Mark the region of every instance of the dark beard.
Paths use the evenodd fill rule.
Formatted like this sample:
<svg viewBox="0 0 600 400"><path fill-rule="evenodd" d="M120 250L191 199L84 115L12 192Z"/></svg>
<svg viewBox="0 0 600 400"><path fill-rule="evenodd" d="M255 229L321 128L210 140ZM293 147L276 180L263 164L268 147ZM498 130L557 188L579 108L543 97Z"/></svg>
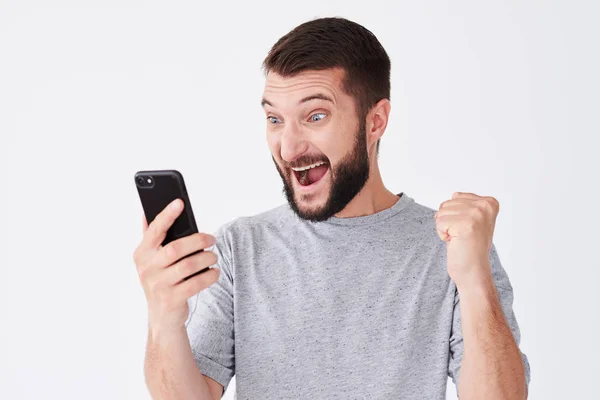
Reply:
<svg viewBox="0 0 600 400"><path fill-rule="evenodd" d="M287 176L283 173L274 158L272 157L278 172L283 182L283 192L288 202L290 207L300 218L313 222L318 222L326 220L343 210L352 199L362 190L368 179L370 171L366 142L366 127L364 121L362 121L355 135L354 146L350 153L343 158L335 168L330 163L331 173L331 184L329 196L324 206L315 210L306 211L300 210L294 196L294 190L290 179L296 179L290 169L287 170L288 174Z"/></svg>

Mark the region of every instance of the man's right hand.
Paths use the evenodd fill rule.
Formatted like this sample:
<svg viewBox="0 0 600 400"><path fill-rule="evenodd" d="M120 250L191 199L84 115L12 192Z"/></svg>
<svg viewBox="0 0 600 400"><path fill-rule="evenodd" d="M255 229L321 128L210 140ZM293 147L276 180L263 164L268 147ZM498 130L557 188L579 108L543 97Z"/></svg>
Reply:
<svg viewBox="0 0 600 400"><path fill-rule="evenodd" d="M133 256L139 277L144 290L148 306L149 326L151 330L165 332L178 330L184 326L189 314L188 299L217 281L220 272L218 268L212 268L187 280L183 280L194 273L217 263L217 256L213 252L204 251L181 260L186 256L197 251L209 247L215 243L215 239L211 234L197 233L173 241L163 247L161 244L165 237L167 231L181 213L183 209L183 202L179 198L171 203L149 224L143 216L143 237Z"/></svg>

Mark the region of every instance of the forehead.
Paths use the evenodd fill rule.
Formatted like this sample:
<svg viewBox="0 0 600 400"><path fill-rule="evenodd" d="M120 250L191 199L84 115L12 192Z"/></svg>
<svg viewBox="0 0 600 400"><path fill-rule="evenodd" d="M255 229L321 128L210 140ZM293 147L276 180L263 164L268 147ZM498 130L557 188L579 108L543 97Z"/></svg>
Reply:
<svg viewBox="0 0 600 400"><path fill-rule="evenodd" d="M269 72L266 79L263 95L263 99L270 103L275 107L290 104L295 104L301 99L307 96L318 94L323 94L333 99L335 105L339 106L346 101L348 96L343 93L342 87L342 83L344 76L344 71L340 68L333 68L335 69L305 71L289 77L284 77L274 72Z"/></svg>

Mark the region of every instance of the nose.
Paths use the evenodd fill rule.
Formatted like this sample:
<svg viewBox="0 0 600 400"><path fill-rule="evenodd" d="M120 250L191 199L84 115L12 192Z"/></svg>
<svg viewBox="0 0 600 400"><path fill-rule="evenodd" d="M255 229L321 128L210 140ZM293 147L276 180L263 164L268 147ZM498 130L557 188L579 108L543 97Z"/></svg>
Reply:
<svg viewBox="0 0 600 400"><path fill-rule="evenodd" d="M293 124L288 124L283 130L281 137L281 158L287 162L290 162L296 159L307 151L308 148L308 144L304 138L299 128Z"/></svg>

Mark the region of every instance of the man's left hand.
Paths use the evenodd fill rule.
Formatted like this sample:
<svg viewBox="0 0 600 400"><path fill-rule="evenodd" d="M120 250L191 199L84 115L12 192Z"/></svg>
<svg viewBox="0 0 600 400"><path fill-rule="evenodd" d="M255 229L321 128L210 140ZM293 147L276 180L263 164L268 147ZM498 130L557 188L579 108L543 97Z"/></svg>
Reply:
<svg viewBox="0 0 600 400"><path fill-rule="evenodd" d="M484 197L469 193L455 192L450 200L443 202L440 206L439 210L435 215L437 235L447 244L447 267L450 278L454 281L458 288L464 285L468 285L472 282L479 282L483 279L491 278L489 255L491 248L496 219L499 211L499 203L494 197Z"/></svg>

